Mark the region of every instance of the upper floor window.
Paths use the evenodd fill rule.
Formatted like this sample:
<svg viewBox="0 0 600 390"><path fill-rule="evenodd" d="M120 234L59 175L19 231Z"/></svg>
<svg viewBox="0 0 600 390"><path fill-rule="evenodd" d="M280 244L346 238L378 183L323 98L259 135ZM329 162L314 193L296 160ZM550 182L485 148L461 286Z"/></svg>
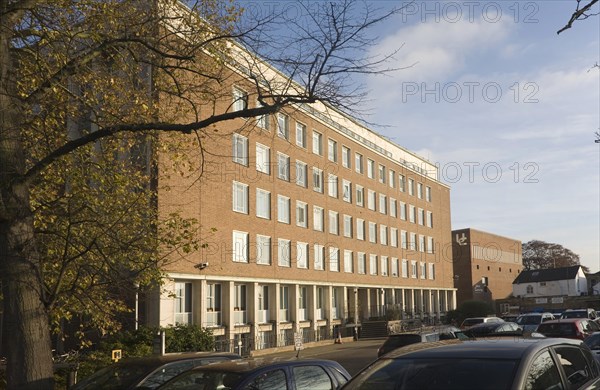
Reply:
<svg viewBox="0 0 600 390"><path fill-rule="evenodd" d="M395 188L396 184L395 185L395 180L396 174L394 170L390 169L389 172L389 176L388 174L389 180L388 180L390 188Z"/></svg>
<svg viewBox="0 0 600 390"><path fill-rule="evenodd" d="M383 184L387 183L386 182L386 167L382 165L379 165L379 182Z"/></svg>
<svg viewBox="0 0 600 390"><path fill-rule="evenodd" d="M233 162L246 166L248 166L248 138L239 134L235 133L233 135Z"/></svg>
<svg viewBox="0 0 600 390"><path fill-rule="evenodd" d="M342 188L343 192L342 199L347 202L351 203L352 195L352 189L351 182L347 181L348 180L343 180L342 184Z"/></svg>
<svg viewBox="0 0 600 390"><path fill-rule="evenodd" d="M375 177L375 163L373 160L369 159L367 159L367 176L372 179L376 178Z"/></svg>
<svg viewBox="0 0 600 390"><path fill-rule="evenodd" d="M270 148L264 145L257 143L256 146L256 170L260 172L264 173L268 175L270 174Z"/></svg>
<svg viewBox="0 0 600 390"><path fill-rule="evenodd" d="M313 187L314 191L321 193L323 193L323 172L322 170L315 167L313 167Z"/></svg>
<svg viewBox="0 0 600 390"><path fill-rule="evenodd" d="M296 184L302 187L306 188L307 186L307 164L301 161L297 160L296 163Z"/></svg>
<svg viewBox="0 0 600 390"><path fill-rule="evenodd" d="M306 148L306 127L304 124L296 122L296 145L303 148Z"/></svg>
<svg viewBox="0 0 600 390"><path fill-rule="evenodd" d="M277 116L277 130L278 136L283 138L287 140L289 140L289 117L286 115L282 113L278 113Z"/></svg>
<svg viewBox="0 0 600 390"><path fill-rule="evenodd" d="M248 185L233 181L233 211L241 213L248 214Z"/></svg>
<svg viewBox="0 0 600 390"><path fill-rule="evenodd" d="M312 147L313 153L322 156L323 154L323 147L322 143L323 138L322 134L318 132L313 130L312 137Z"/></svg>
<svg viewBox="0 0 600 390"><path fill-rule="evenodd" d="M290 179L290 160L289 156L286 155L281 153L278 153L278 178L287 181L291 180Z"/></svg>
<svg viewBox="0 0 600 390"><path fill-rule="evenodd" d="M329 139L328 142L328 159L333 162L337 162L338 158L337 157L337 143L335 140Z"/></svg>
<svg viewBox="0 0 600 390"><path fill-rule="evenodd" d="M405 192L406 188L406 180L404 175L400 175L398 176L399 180L399 189L401 192Z"/></svg>
<svg viewBox="0 0 600 390"><path fill-rule="evenodd" d="M422 183L417 183L417 197L420 199L424 198L423 197L423 187Z"/></svg>
<svg viewBox="0 0 600 390"><path fill-rule="evenodd" d="M332 197L337 198L338 196L338 180L337 176L332 174L328 174L328 195Z"/></svg>
<svg viewBox="0 0 600 390"><path fill-rule="evenodd" d="M345 146L342 146L342 163L343 167L347 168L351 168L351 153L349 148Z"/></svg>
<svg viewBox="0 0 600 390"><path fill-rule="evenodd" d="M234 87L233 92L233 111L241 111L247 108L248 106L248 94L240 89Z"/></svg>
<svg viewBox="0 0 600 390"><path fill-rule="evenodd" d="M431 188L432 187L426 186L425 189L425 197L428 202L430 202L432 201Z"/></svg>
<svg viewBox="0 0 600 390"><path fill-rule="evenodd" d="M245 232L233 231L233 262L248 262L248 251L249 247L248 238L248 233Z"/></svg>
<svg viewBox="0 0 600 390"><path fill-rule="evenodd" d="M270 118L268 114L265 114L260 116L256 118L256 123L258 127L268 131L270 128ZM256 107L259 108L263 107L263 106L258 100L256 103Z"/></svg>
<svg viewBox="0 0 600 390"><path fill-rule="evenodd" d="M363 155L359 153L355 153L355 170L356 172L361 174L364 172L363 161Z"/></svg>
<svg viewBox="0 0 600 390"><path fill-rule="evenodd" d="M409 195L414 196L414 180L412 179L408 179L408 191Z"/></svg>

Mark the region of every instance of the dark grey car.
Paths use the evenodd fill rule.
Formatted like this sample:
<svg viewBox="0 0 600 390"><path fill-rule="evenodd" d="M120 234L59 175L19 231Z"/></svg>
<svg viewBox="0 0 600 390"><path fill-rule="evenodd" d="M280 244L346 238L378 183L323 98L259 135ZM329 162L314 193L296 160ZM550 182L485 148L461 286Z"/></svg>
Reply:
<svg viewBox="0 0 600 390"><path fill-rule="evenodd" d="M450 389L471 389L475 390L494 389L502 390L541 389L600 389L600 370L589 349L581 341L562 339L533 339L511 338L482 339L465 341L455 340L415 344L391 352L374 362L355 376L342 390L402 389L407 390Z"/></svg>

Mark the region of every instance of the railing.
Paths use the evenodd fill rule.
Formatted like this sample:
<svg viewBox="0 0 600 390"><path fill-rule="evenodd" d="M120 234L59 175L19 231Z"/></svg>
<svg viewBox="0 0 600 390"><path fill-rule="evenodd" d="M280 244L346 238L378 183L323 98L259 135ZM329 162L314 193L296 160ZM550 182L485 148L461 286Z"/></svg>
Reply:
<svg viewBox="0 0 600 390"><path fill-rule="evenodd" d="M307 310L308 309L299 309L298 312L298 321L305 321L308 319Z"/></svg>
<svg viewBox="0 0 600 390"><path fill-rule="evenodd" d="M239 311L234 311L233 314L234 324L237 325L242 325L247 323L247 311L243 310Z"/></svg>
<svg viewBox="0 0 600 390"><path fill-rule="evenodd" d="M258 315L257 322L258 323L267 323L270 321L269 310L258 310L257 317Z"/></svg>
<svg viewBox="0 0 600 390"><path fill-rule="evenodd" d="M290 320L289 315L289 311L286 309L280 309L279 312L279 321L282 322L287 322Z"/></svg>
<svg viewBox="0 0 600 390"><path fill-rule="evenodd" d="M178 324L191 324L192 322L192 313L190 312L186 312L182 313L175 313L175 323Z"/></svg>
<svg viewBox="0 0 600 390"><path fill-rule="evenodd" d="M219 311L214 311L210 312L207 312L207 316L206 325L208 327L220 326L222 325L221 318L221 312Z"/></svg>

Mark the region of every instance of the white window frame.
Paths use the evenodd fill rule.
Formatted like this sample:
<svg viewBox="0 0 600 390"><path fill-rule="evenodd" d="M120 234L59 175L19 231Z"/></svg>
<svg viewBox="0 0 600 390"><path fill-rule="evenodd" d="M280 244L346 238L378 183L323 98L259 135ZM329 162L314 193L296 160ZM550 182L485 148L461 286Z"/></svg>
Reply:
<svg viewBox="0 0 600 390"><path fill-rule="evenodd" d="M329 175L328 173L328 178L327 183L328 181L328 194L329 196L334 198L338 198L338 178L337 176L330 173Z"/></svg>
<svg viewBox="0 0 600 390"><path fill-rule="evenodd" d="M399 216L400 214L400 219L406 221L407 219L407 212L406 203L401 201L400 204L400 211Z"/></svg>
<svg viewBox="0 0 600 390"><path fill-rule="evenodd" d="M388 257L386 256L380 256L380 274L383 276L389 276L388 271L389 273Z"/></svg>
<svg viewBox="0 0 600 390"><path fill-rule="evenodd" d="M430 228L433 228L433 213L431 211L427 211L426 220L426 226Z"/></svg>
<svg viewBox="0 0 600 390"><path fill-rule="evenodd" d="M424 209L420 208L418 208L417 214L418 224L422 226L425 224L425 213Z"/></svg>
<svg viewBox="0 0 600 390"><path fill-rule="evenodd" d="M337 162L338 160L337 143L338 142L332 139L328 139L328 160L333 162Z"/></svg>
<svg viewBox="0 0 600 390"><path fill-rule="evenodd" d="M375 222L370 222L368 223L369 227L369 242L373 243L377 243L377 227Z"/></svg>
<svg viewBox="0 0 600 390"><path fill-rule="evenodd" d="M307 228L308 226L308 204L304 202L297 200L296 203L296 225L300 227Z"/></svg>
<svg viewBox="0 0 600 390"><path fill-rule="evenodd" d="M386 225L384 225L380 224L379 235L379 240L381 245L387 245L388 242L387 237L388 229Z"/></svg>
<svg viewBox="0 0 600 390"><path fill-rule="evenodd" d="M324 189L323 188L323 172L320 168L313 167L313 189L314 191L319 193L323 193Z"/></svg>
<svg viewBox="0 0 600 390"><path fill-rule="evenodd" d="M408 232L404 230L401 230L400 237L400 241L401 249L408 249Z"/></svg>
<svg viewBox="0 0 600 390"><path fill-rule="evenodd" d="M256 263L262 265L271 265L271 237L257 234L256 237L256 246L257 248Z"/></svg>
<svg viewBox="0 0 600 390"><path fill-rule="evenodd" d="M267 113L256 118L256 123L257 127L261 128L261 129L269 131L270 129L270 117ZM260 108L264 106L257 99L256 104L256 108Z"/></svg>
<svg viewBox="0 0 600 390"><path fill-rule="evenodd" d="M268 191L260 188L256 188L256 216L260 218L267 219L271 220L271 193Z"/></svg>
<svg viewBox="0 0 600 390"><path fill-rule="evenodd" d="M426 186L425 189L425 198L427 202L431 202L432 200L431 188L430 186Z"/></svg>
<svg viewBox="0 0 600 390"><path fill-rule="evenodd" d="M408 269L409 271L408 264L408 260L404 259L402 259L402 277L404 278L408 278Z"/></svg>
<svg viewBox="0 0 600 390"><path fill-rule="evenodd" d="M315 244L314 245L314 269L317 270L324 270L324 251L325 247L323 245Z"/></svg>
<svg viewBox="0 0 600 390"><path fill-rule="evenodd" d="M434 253L434 238L430 236L428 236L427 239L427 253Z"/></svg>
<svg viewBox="0 0 600 390"><path fill-rule="evenodd" d="M307 178L308 171L307 168L308 168L307 164L297 159L295 165L296 169L295 180L297 185L304 188L307 188L308 179Z"/></svg>
<svg viewBox="0 0 600 390"><path fill-rule="evenodd" d="M283 223L290 224L290 198L279 194L277 200L277 221Z"/></svg>
<svg viewBox="0 0 600 390"><path fill-rule="evenodd" d="M303 123L297 122L296 123L296 145L300 147L305 149L306 147L306 139L307 127Z"/></svg>
<svg viewBox="0 0 600 390"><path fill-rule="evenodd" d="M424 235L419 235L419 251L425 253L426 251L426 239Z"/></svg>
<svg viewBox="0 0 600 390"><path fill-rule="evenodd" d="M392 257L391 260L391 276L394 277L399 277L399 259L394 257Z"/></svg>
<svg viewBox="0 0 600 390"><path fill-rule="evenodd" d="M356 189L356 199L355 203L357 206L364 207L364 187L363 187L359 185L355 185Z"/></svg>
<svg viewBox="0 0 600 390"><path fill-rule="evenodd" d="M328 215L328 225L329 229L328 230L330 234L340 235L339 234L339 216L338 212L331 210L329 210Z"/></svg>
<svg viewBox="0 0 600 390"><path fill-rule="evenodd" d="M366 254L362 252L358 252L357 255L357 273L360 274L366 274Z"/></svg>
<svg viewBox="0 0 600 390"><path fill-rule="evenodd" d="M323 232L324 230L324 209L321 207L314 205L313 206L313 230Z"/></svg>
<svg viewBox="0 0 600 390"><path fill-rule="evenodd" d="M376 211L376 192L372 190L368 189L367 192L367 207L369 210Z"/></svg>
<svg viewBox="0 0 600 390"><path fill-rule="evenodd" d="M365 223L364 219L361 219L357 218L356 221L356 239L364 241L365 239Z"/></svg>
<svg viewBox="0 0 600 390"><path fill-rule="evenodd" d="M418 277L417 272L417 261L415 260L411 260L411 267L410 274L411 278L415 279Z"/></svg>
<svg viewBox="0 0 600 390"><path fill-rule="evenodd" d="M340 272L339 248L335 247L330 247L329 250L329 271L334 272Z"/></svg>
<svg viewBox="0 0 600 390"><path fill-rule="evenodd" d="M419 199L423 199L423 184L419 182L417 184L417 196Z"/></svg>
<svg viewBox="0 0 600 390"><path fill-rule="evenodd" d="M346 202L351 203L352 201L352 185L350 181L343 179L342 182L342 200Z"/></svg>
<svg viewBox="0 0 600 390"><path fill-rule="evenodd" d="M348 273L352 273L354 272L353 261L353 252L350 250L344 250L344 272Z"/></svg>
<svg viewBox="0 0 600 390"><path fill-rule="evenodd" d="M248 200L248 195L249 188L246 184L235 181L233 181L232 193L233 211L238 213L247 214L249 213Z"/></svg>
<svg viewBox="0 0 600 390"><path fill-rule="evenodd" d="M290 181L290 157L283 153L279 152L277 153L278 159L277 158L278 167L277 171L278 173L278 178L285 181Z"/></svg>
<svg viewBox="0 0 600 390"><path fill-rule="evenodd" d="M278 265L282 267L291 267L291 241L287 239L278 238Z"/></svg>
<svg viewBox="0 0 600 390"><path fill-rule="evenodd" d="M390 227L390 246L394 247L398 247L398 229L394 227Z"/></svg>
<svg viewBox="0 0 600 390"><path fill-rule="evenodd" d="M405 175L400 174L398 177L399 181L398 180L399 187L399 191L401 192L405 192L406 190L406 179Z"/></svg>
<svg viewBox="0 0 600 390"><path fill-rule="evenodd" d="M427 264L424 262L420 262L420 279L426 279L427 277Z"/></svg>
<svg viewBox="0 0 600 390"><path fill-rule="evenodd" d="M315 130L313 130L312 135L312 150L313 154L315 154L321 156L323 155L323 134Z"/></svg>
<svg viewBox="0 0 600 390"><path fill-rule="evenodd" d="M349 147L342 145L342 166L346 168L351 169L351 151Z"/></svg>
<svg viewBox="0 0 600 390"><path fill-rule="evenodd" d="M270 147L266 146L256 142L256 170L265 174L270 175Z"/></svg>
<svg viewBox="0 0 600 390"><path fill-rule="evenodd" d="M289 116L283 113L277 113L277 135L282 138L289 140Z"/></svg>
<svg viewBox="0 0 600 390"><path fill-rule="evenodd" d="M384 194L380 193L379 196L379 212L382 214L386 215L387 213L387 196Z"/></svg>
<svg viewBox="0 0 600 390"><path fill-rule="evenodd" d="M296 254L297 268L306 269L308 269L309 253L308 254L309 248L309 244L304 242L297 242L296 245Z"/></svg>
<svg viewBox="0 0 600 390"><path fill-rule="evenodd" d="M395 188L396 184L395 183L396 173L394 170L390 169L388 171L388 183L391 188Z"/></svg>
<svg viewBox="0 0 600 390"><path fill-rule="evenodd" d="M378 166L378 179L380 183L385 184L386 184L387 175L386 168L384 165L380 164Z"/></svg>
<svg viewBox="0 0 600 390"><path fill-rule="evenodd" d="M414 196L414 189L415 191L414 184L414 179L410 178L408 180L408 192L410 196Z"/></svg>
<svg viewBox="0 0 600 390"><path fill-rule="evenodd" d="M234 86L233 91L233 99L232 108L233 112L241 111L247 108L248 108L248 93L241 89Z"/></svg>
<svg viewBox="0 0 600 390"><path fill-rule="evenodd" d="M367 159L367 177L371 179L374 179L375 177L375 161L370 159Z"/></svg>
<svg viewBox="0 0 600 390"><path fill-rule="evenodd" d="M378 274L377 265L378 267L377 260L377 255L375 254L369 254L369 274L374 276Z"/></svg>
<svg viewBox="0 0 600 390"><path fill-rule="evenodd" d="M355 154L355 171L360 174L363 174L364 172L364 165L363 167L364 162L364 158L362 154L357 152Z"/></svg>
<svg viewBox="0 0 600 390"><path fill-rule="evenodd" d="M392 217L396 218L397 216L397 200L391 197L389 199L389 213L390 217Z"/></svg>
<svg viewBox="0 0 600 390"><path fill-rule="evenodd" d="M428 263L428 279L431 280L435 280L435 264L433 263Z"/></svg>
<svg viewBox="0 0 600 390"><path fill-rule="evenodd" d="M416 209L414 205L409 205L409 222L414 223L416 222Z"/></svg>
<svg viewBox="0 0 600 390"><path fill-rule="evenodd" d="M248 146L249 148L248 138L242 135L237 133L233 133L232 140L232 160L233 162L244 166L248 166Z"/></svg>
<svg viewBox="0 0 600 390"><path fill-rule="evenodd" d="M343 217L343 233L344 237L351 238L352 238L352 216L344 214Z"/></svg>
<svg viewBox="0 0 600 390"><path fill-rule="evenodd" d="M248 232L233 230L232 235L232 258L233 262L245 263L249 263L249 236Z"/></svg>

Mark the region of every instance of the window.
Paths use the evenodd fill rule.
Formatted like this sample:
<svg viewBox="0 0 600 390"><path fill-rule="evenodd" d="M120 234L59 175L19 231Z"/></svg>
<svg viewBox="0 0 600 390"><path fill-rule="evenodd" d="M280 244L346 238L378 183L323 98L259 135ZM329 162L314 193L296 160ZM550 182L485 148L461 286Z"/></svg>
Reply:
<svg viewBox="0 0 600 390"><path fill-rule="evenodd" d="M427 253L434 253L434 241L433 237L427 237Z"/></svg>
<svg viewBox="0 0 600 390"><path fill-rule="evenodd" d="M243 262L248 263L248 251L249 247L248 242L248 233L245 232L233 231L233 262Z"/></svg>
<svg viewBox="0 0 600 390"><path fill-rule="evenodd" d="M206 299L207 297L206 305L208 311L217 312L221 311L221 284L209 283L207 286L207 290ZM214 324L217 325L219 324Z"/></svg>
<svg viewBox="0 0 600 390"><path fill-rule="evenodd" d="M406 231L402 230L401 233L401 248L404 249L408 249L408 236Z"/></svg>
<svg viewBox="0 0 600 390"><path fill-rule="evenodd" d="M276 388L273 386L283 380L285 384L285 375L282 370L274 370L267 373L266 380L264 375L259 376L260 380L257 378L255 383L249 385L248 388L253 389L264 388L262 389ZM285 322L289 320L289 286L280 285L280 303L279 307L280 311L280 320ZM273 380L270 379L276 371L278 378Z"/></svg>
<svg viewBox="0 0 600 390"><path fill-rule="evenodd" d="M423 187L422 183L417 183L417 197L420 199L424 198L423 197Z"/></svg>
<svg viewBox="0 0 600 390"><path fill-rule="evenodd" d="M248 138L239 134L235 133L234 132L232 141L233 145L233 162L246 166L248 166Z"/></svg>
<svg viewBox="0 0 600 390"><path fill-rule="evenodd" d="M388 176L389 178L388 183L389 181L389 185L391 188L395 188L396 184L395 183L395 179L396 175L395 171L390 169L389 172Z"/></svg>
<svg viewBox="0 0 600 390"><path fill-rule="evenodd" d="M338 180L337 176L332 174L328 174L328 195L331 197L337 198L338 196Z"/></svg>
<svg viewBox="0 0 600 390"><path fill-rule="evenodd" d="M377 275L377 256L373 254L370 254L369 257L369 271L370 275Z"/></svg>
<svg viewBox="0 0 600 390"><path fill-rule="evenodd" d="M356 205L359 206L363 207L364 205L364 189L362 186L356 185Z"/></svg>
<svg viewBox="0 0 600 390"><path fill-rule="evenodd" d="M398 232L397 228L390 227L390 245L393 247L398 247Z"/></svg>
<svg viewBox="0 0 600 390"><path fill-rule="evenodd" d="M301 161L296 160L296 184L299 186L306 188L307 186L307 164Z"/></svg>
<svg viewBox="0 0 600 390"><path fill-rule="evenodd" d="M313 153L322 156L323 154L323 150L322 141L323 137L321 133L318 132L313 130L312 137L312 149Z"/></svg>
<svg viewBox="0 0 600 390"><path fill-rule="evenodd" d="M317 231L323 231L324 229L324 212L323 208L317 206L313 206L313 229Z"/></svg>
<svg viewBox="0 0 600 390"><path fill-rule="evenodd" d="M323 171L315 167L313 167L313 190L319 193L323 193Z"/></svg>
<svg viewBox="0 0 600 390"><path fill-rule="evenodd" d="M359 274L366 274L366 257L365 253L358 252L357 257L357 270Z"/></svg>
<svg viewBox="0 0 600 390"><path fill-rule="evenodd" d="M286 155L278 152L278 178L287 181L291 180L290 179L290 160L289 156Z"/></svg>
<svg viewBox="0 0 600 390"><path fill-rule="evenodd" d="M430 280L434 280L435 278L435 264L433 263L429 263L428 266L429 267L428 272L428 276Z"/></svg>
<svg viewBox="0 0 600 390"><path fill-rule="evenodd" d="M296 201L296 225L302 227L306 228L308 223L307 221L308 217L308 205L305 203L300 201Z"/></svg>
<svg viewBox="0 0 600 390"><path fill-rule="evenodd" d="M375 211L376 209L376 194L374 191L370 190L368 190L368 209Z"/></svg>
<svg viewBox="0 0 600 390"><path fill-rule="evenodd" d="M260 172L264 173L268 175L270 174L270 148L264 145L257 143L256 146L256 170Z"/></svg>
<svg viewBox="0 0 600 390"><path fill-rule="evenodd" d="M248 214L248 185L233 181L233 211L240 213Z"/></svg>
<svg viewBox="0 0 600 390"><path fill-rule="evenodd" d="M316 244L314 246L314 269L317 270L324 270L324 246Z"/></svg>
<svg viewBox="0 0 600 390"><path fill-rule="evenodd" d="M431 202L432 200L431 191L431 187L427 186L426 185L425 192L425 197L428 202Z"/></svg>
<svg viewBox="0 0 600 390"><path fill-rule="evenodd" d="M427 227L433 228L433 217L432 212L428 211L427 210L426 223Z"/></svg>
<svg viewBox="0 0 600 390"><path fill-rule="evenodd" d="M343 180L342 189L342 199L346 202L351 203L352 187L350 182L346 180Z"/></svg>
<svg viewBox="0 0 600 390"><path fill-rule="evenodd" d="M397 203L396 199L392 198L390 198L389 201L389 215L394 218L397 217Z"/></svg>
<svg viewBox="0 0 600 390"><path fill-rule="evenodd" d="M415 223L416 219L416 210L415 206L411 205L409 205L409 222L414 223Z"/></svg>
<svg viewBox="0 0 600 390"><path fill-rule="evenodd" d="M296 145L303 148L306 148L306 127L304 124L296 122Z"/></svg>
<svg viewBox="0 0 600 390"><path fill-rule="evenodd" d="M297 267L300 268L304 268L304 269L308 268L308 244L306 243L301 242L297 242L296 247L296 251Z"/></svg>
<svg viewBox="0 0 600 390"><path fill-rule="evenodd" d="M417 278L417 262L415 260L411 260L411 278Z"/></svg>
<svg viewBox="0 0 600 390"><path fill-rule="evenodd" d="M419 208L418 211L418 221L419 225L424 225L425 221L425 211L423 209Z"/></svg>
<svg viewBox="0 0 600 390"><path fill-rule="evenodd" d="M407 214L406 205L404 202L400 202L400 217L402 220L406 220L407 218Z"/></svg>
<svg viewBox="0 0 600 390"><path fill-rule="evenodd" d="M362 219L357 219L356 222L356 238L360 240L364 240L365 225L365 221Z"/></svg>
<svg viewBox="0 0 600 390"><path fill-rule="evenodd" d="M280 195L278 195L278 222L286 223L290 224L290 199L287 197Z"/></svg>
<svg viewBox="0 0 600 390"><path fill-rule="evenodd" d="M349 215L344 215L343 218L344 233L343 233L345 237L352 238L352 217Z"/></svg>
<svg viewBox="0 0 600 390"><path fill-rule="evenodd" d="M529 294L533 294L534 290L532 285L528 285L526 288L526 293Z"/></svg>
<svg viewBox="0 0 600 390"><path fill-rule="evenodd" d="M345 146L342 146L342 163L343 167L347 168L351 168L351 153L349 148Z"/></svg>
<svg viewBox="0 0 600 390"><path fill-rule="evenodd" d="M420 278L422 279L426 279L426 273L427 269L426 268L426 263L424 262L420 262Z"/></svg>
<svg viewBox="0 0 600 390"><path fill-rule="evenodd" d="M333 162L337 162L337 143L335 140L329 139L328 142L328 159Z"/></svg>
<svg viewBox="0 0 600 390"><path fill-rule="evenodd" d="M378 242L377 241L376 232L376 223L372 222L369 222L369 242L374 243Z"/></svg>
<svg viewBox="0 0 600 390"><path fill-rule="evenodd" d="M404 175L399 175L399 189L401 192L405 192L406 188L406 180Z"/></svg>
<svg viewBox="0 0 600 390"><path fill-rule="evenodd" d="M386 167L380 164L378 168L379 174L379 182L383 184L385 184L387 175L386 172Z"/></svg>
<svg viewBox="0 0 600 390"><path fill-rule="evenodd" d="M399 263L398 258L391 257L391 275L394 277L398 277L399 275Z"/></svg>
<svg viewBox="0 0 600 390"><path fill-rule="evenodd" d="M412 179L408 179L408 191L409 195L414 196L414 180Z"/></svg>
<svg viewBox="0 0 600 390"><path fill-rule="evenodd" d="M381 256L380 259L380 263L381 275L384 276L388 276L388 260L387 256Z"/></svg>
<svg viewBox="0 0 600 390"><path fill-rule="evenodd" d="M277 132L278 136L284 138L284 139L289 140L289 117L286 115L282 113L278 113L277 116Z"/></svg>
<svg viewBox="0 0 600 390"><path fill-rule="evenodd" d="M295 387L296 390L303 390L326 389L331 388L331 380L322 367L315 365L308 365L304 366L300 366L292 368L296 380ZM282 378L284 382L277 382L280 383L285 383L285 378ZM267 388L263 387L259 387L262 388Z"/></svg>
<svg viewBox="0 0 600 390"><path fill-rule="evenodd" d="M554 349L557 355L559 364L561 365L567 377L570 386L574 389L579 388L583 388L585 383L598 376L596 365L592 356L587 348L584 350L576 346L569 346L561 345ZM585 350L588 356L587 360L583 353Z"/></svg>
<svg viewBox="0 0 600 390"><path fill-rule="evenodd" d="M237 311L242 311L246 310L246 285L244 284L235 284L234 287L234 310ZM245 323L245 321L240 321L242 322L234 321L237 323Z"/></svg>
<svg viewBox="0 0 600 390"><path fill-rule="evenodd" d="M247 108L248 106L248 94L245 92L237 88L233 88L233 111L241 111Z"/></svg>
<svg viewBox="0 0 600 390"><path fill-rule="evenodd" d="M363 163L363 155L359 153L355 153L355 171L358 173L363 174L364 170Z"/></svg>
<svg viewBox="0 0 600 390"><path fill-rule="evenodd" d="M387 214L387 199L386 195L382 194L379 194L379 212L382 214Z"/></svg>
<svg viewBox="0 0 600 390"><path fill-rule="evenodd" d="M335 272L339 272L340 270L339 255L339 249L334 247L330 247L329 254L329 262L330 266L329 267L330 271Z"/></svg>
<svg viewBox="0 0 600 390"><path fill-rule="evenodd" d="M425 238L425 236L421 235L419 235L419 251L422 252L426 252L426 248L425 243L426 243Z"/></svg>
<svg viewBox="0 0 600 390"><path fill-rule="evenodd" d="M533 362L531 363L529 371L525 380L525 384L524 389L528 390L547 389L555 388L558 389L562 389L563 387L558 369L553 360L550 352L546 350L537 356Z"/></svg>
<svg viewBox="0 0 600 390"><path fill-rule="evenodd" d="M368 178L374 179L375 177L375 163L373 160L369 159L367 159L367 174Z"/></svg>
<svg viewBox="0 0 600 390"><path fill-rule="evenodd" d="M387 226L383 225L380 225L380 235L379 239L381 244L383 245L387 245Z"/></svg>
<svg viewBox="0 0 600 390"><path fill-rule="evenodd" d="M280 238L278 241L278 266L291 267L291 251L290 240Z"/></svg>
<svg viewBox="0 0 600 390"><path fill-rule="evenodd" d="M175 322L178 324L192 324L192 282L175 282Z"/></svg>
<svg viewBox="0 0 600 390"><path fill-rule="evenodd" d="M411 250L416 251L416 233L410 233L410 237L409 248Z"/></svg>
<svg viewBox="0 0 600 390"><path fill-rule="evenodd" d="M270 127L270 124L269 115L265 114L258 117L256 122L258 127L268 131ZM263 106L258 100L256 103L256 107L259 108L263 107Z"/></svg>
<svg viewBox="0 0 600 390"><path fill-rule="evenodd" d="M256 258L257 264L270 265L271 263L271 239L269 236L257 235L256 238L257 254Z"/></svg>
<svg viewBox="0 0 600 390"><path fill-rule="evenodd" d="M270 219L271 217L270 193L270 192L259 188L256 188L256 216L261 218Z"/></svg>
<svg viewBox="0 0 600 390"><path fill-rule="evenodd" d="M349 273L353 273L353 260L352 251L348 250L344 250L344 272Z"/></svg>
<svg viewBox="0 0 600 390"><path fill-rule="evenodd" d="M405 259L403 259L402 262L402 277L404 278L408 278L408 261Z"/></svg>
<svg viewBox="0 0 600 390"><path fill-rule="evenodd" d="M329 211L329 233L337 235L339 232L339 230L338 213L334 211Z"/></svg>

